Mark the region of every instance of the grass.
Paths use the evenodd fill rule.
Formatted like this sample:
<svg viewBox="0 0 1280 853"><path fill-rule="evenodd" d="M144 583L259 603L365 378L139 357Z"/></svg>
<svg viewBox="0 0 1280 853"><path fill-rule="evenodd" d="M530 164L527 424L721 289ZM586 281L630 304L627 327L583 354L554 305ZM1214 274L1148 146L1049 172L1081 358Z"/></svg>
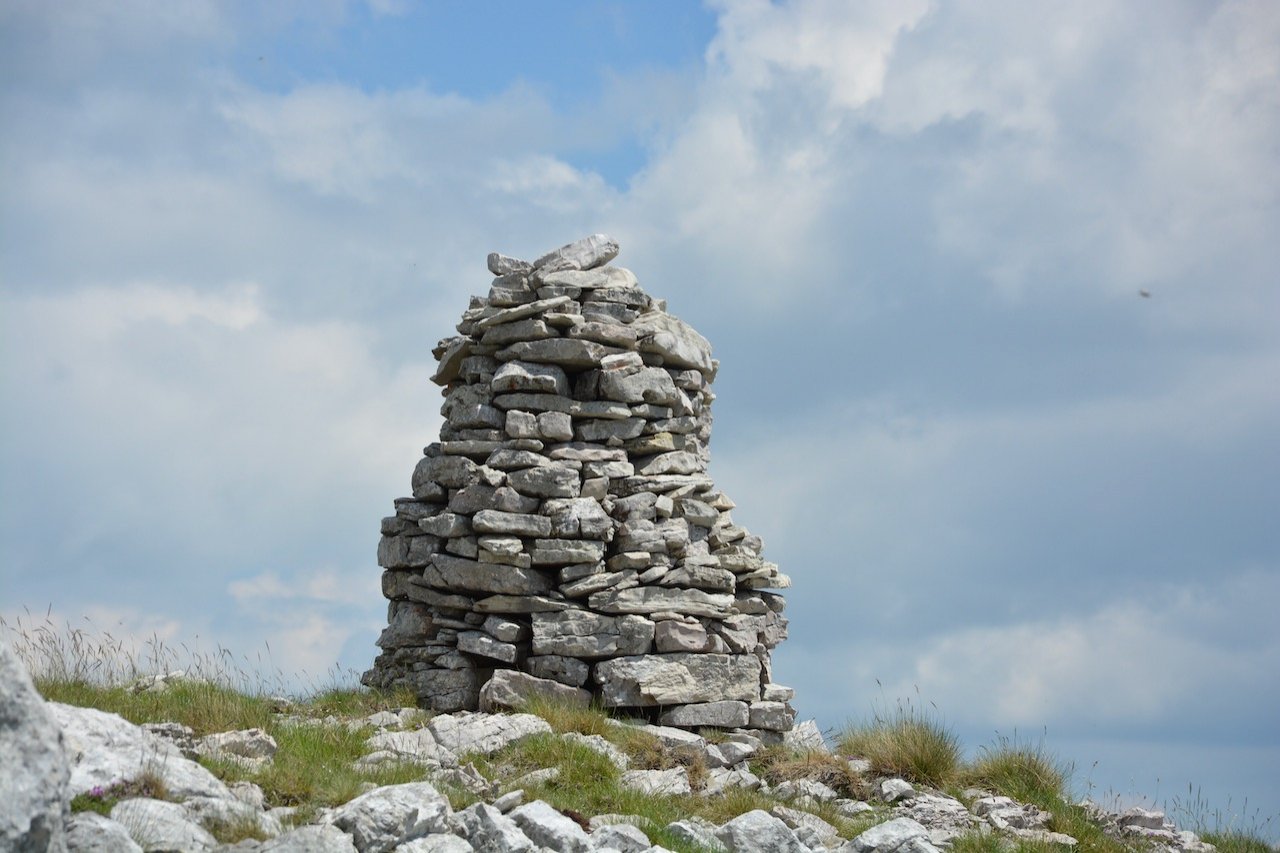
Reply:
<svg viewBox="0 0 1280 853"><path fill-rule="evenodd" d="M898 776L914 783L943 788L957 779L962 763L961 745L954 732L932 713L920 711L908 702L899 702L893 712L876 713L869 722L847 728L837 739L837 751L844 755L860 757L870 761L874 772L881 775Z"/></svg>
<svg viewBox="0 0 1280 853"><path fill-rule="evenodd" d="M1062 764L1045 749L1043 741L1033 744L1019 742L1016 733L1013 737L999 736L993 744L980 747L977 759L958 775L965 787L977 787L1049 810L1066 799L1071 768Z"/></svg>
<svg viewBox="0 0 1280 853"><path fill-rule="evenodd" d="M368 788L427 779L427 768L409 761L359 769L353 763L367 752L371 726L347 725L376 712L414 706L414 697L406 691L382 693L334 683L297 700L282 699L277 685L254 680L225 652L204 658L186 654L185 677L174 679L164 691L139 689L149 674L173 672L181 658L153 637L141 655L107 633L0 623L45 699L115 712L135 723L179 721L197 735L260 727L278 742L274 760L257 771L211 757L200 761L226 782L251 781L261 788L268 806L294 807L293 823L309 823L321 809L345 803ZM698 851L665 829L672 822L697 816L719 825L747 811L773 808L776 798L736 787L710 797L698 793L710 776L702 751L667 747L654 735L615 720L603 709L537 699L522 709L549 722L553 733L526 738L491 756L463 756L505 793L523 774L553 766L557 777L525 785L525 800L541 799L562 810L584 816L611 813L638 815L652 842L676 851ZM965 763L957 737L936 714L900 701L890 713L879 713L837 735L835 753L767 746L750 759L751 770L770 785L801 779L821 782L845 797L874 802L871 778L850 770L848 756L869 759L874 775L903 777L915 784L955 793L973 787L1033 804L1052 815L1048 828L1077 838L1079 853L1118 853L1142 848L1135 840L1111 837L1089 809L1073 803L1069 785L1072 769L1046 750L1043 741L1032 743L999 736ZM1265 841L1271 822L1209 811L1198 791L1165 811L1224 853L1275 853ZM622 787L620 770L593 749L558 736L570 732L601 736L626 754L631 769L685 768L695 793L689 795L647 795ZM146 773L76 797L71 809L108 813L122 798L168 796L159 775ZM973 831L953 841L953 853L1049 853L1062 847ZM839 814L833 804L792 804L834 825L842 837L850 838L893 815L885 806L851 820ZM262 836L256 820L239 820L209 828L223 844ZM480 799L475 794L442 784L441 790L458 810ZM408 719L408 728L426 725L429 713ZM709 740L724 741L724 732L706 731Z"/></svg>

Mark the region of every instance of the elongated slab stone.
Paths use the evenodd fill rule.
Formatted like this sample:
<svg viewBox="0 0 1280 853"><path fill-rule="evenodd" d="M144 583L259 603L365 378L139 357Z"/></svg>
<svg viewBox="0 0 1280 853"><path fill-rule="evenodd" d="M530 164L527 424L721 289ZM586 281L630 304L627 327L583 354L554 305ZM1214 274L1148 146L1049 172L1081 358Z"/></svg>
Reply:
<svg viewBox="0 0 1280 853"><path fill-rule="evenodd" d="M661 612L669 612L716 618L724 618L729 615L734 603L733 595L712 593L689 589L645 587L638 587L619 591L604 591L591 595L588 602L590 608L601 613L616 614L649 614Z"/></svg>
<svg viewBox="0 0 1280 853"><path fill-rule="evenodd" d="M534 569L523 569L516 566L481 562L440 554L432 556L432 564L424 570L424 580L428 585L441 589L460 592L482 592L521 596L546 594L552 587L549 577Z"/></svg>
<svg viewBox="0 0 1280 853"><path fill-rule="evenodd" d="M753 655L735 655L675 653L614 658L595 665L594 678L601 688L603 703L609 707L642 707L733 700L752 702L759 699L761 667L760 660Z"/></svg>
<svg viewBox="0 0 1280 853"><path fill-rule="evenodd" d="M533 616L533 654L538 655L557 655L588 659L612 656L642 654L651 648L655 627L653 622L638 616L611 617L580 610L567 610L559 613L538 613Z"/></svg>

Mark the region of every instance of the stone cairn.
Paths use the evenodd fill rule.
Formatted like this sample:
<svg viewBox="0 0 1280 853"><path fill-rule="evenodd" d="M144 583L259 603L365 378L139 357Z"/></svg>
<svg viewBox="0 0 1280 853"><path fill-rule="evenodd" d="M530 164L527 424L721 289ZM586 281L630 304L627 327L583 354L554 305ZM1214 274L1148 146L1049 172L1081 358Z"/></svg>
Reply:
<svg viewBox="0 0 1280 853"><path fill-rule="evenodd" d="M788 731L793 725L792 690L772 683L770 652L786 635L783 597L762 590L789 587L789 579L761 557L762 541L732 522L732 503L707 476L713 382L718 366L707 341L640 288L632 272L607 264L619 253L616 241L594 234L528 263L494 253L487 258L494 279L487 298L473 297L453 337L439 342L435 382L445 387L440 441L427 447L412 476L413 496L395 500L395 515L384 519L378 554L390 623L377 642L382 651L362 680L371 687L409 686L425 705L442 712L509 707L532 695L562 696L619 709L666 725Z"/></svg>

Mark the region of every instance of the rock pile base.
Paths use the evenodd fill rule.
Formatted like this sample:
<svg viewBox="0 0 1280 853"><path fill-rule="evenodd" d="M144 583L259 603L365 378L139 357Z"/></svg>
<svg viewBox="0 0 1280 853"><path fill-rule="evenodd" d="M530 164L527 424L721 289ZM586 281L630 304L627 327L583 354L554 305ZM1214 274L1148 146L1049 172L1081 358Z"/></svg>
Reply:
<svg viewBox="0 0 1280 853"><path fill-rule="evenodd" d="M772 683L770 652L786 635L783 598L766 590L787 587L790 581L761 556L762 541L732 521L733 502L708 477L712 384L718 367L704 338L642 290L631 271L608 264L619 253L616 241L595 234L529 263L492 253L487 265L495 277L487 297L474 297L452 337L435 348L445 424L412 473L412 496L395 500L395 514L383 520L378 556L390 609L378 656L362 681L374 687L409 686L425 705L442 712L511 706L531 695L557 696L637 712L665 725L787 731L793 726L792 690Z"/></svg>

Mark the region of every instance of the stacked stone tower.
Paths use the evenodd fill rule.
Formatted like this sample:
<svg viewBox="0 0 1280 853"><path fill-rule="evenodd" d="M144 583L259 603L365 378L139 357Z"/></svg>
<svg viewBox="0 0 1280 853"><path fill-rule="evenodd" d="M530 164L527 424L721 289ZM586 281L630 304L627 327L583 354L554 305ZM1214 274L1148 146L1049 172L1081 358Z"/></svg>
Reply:
<svg viewBox="0 0 1280 853"><path fill-rule="evenodd" d="M427 447L412 476L413 496L395 500L395 514L383 520L378 557L390 613L373 668L362 677L367 686L410 686L426 706L445 711L512 705L535 692L591 700L669 725L788 730L792 726L791 690L773 683L769 654L786 635L783 598L764 589L788 587L789 579L761 557L762 541L732 521L733 502L707 476L715 362L705 339L640 288L631 271L607 264L619 253L616 241L595 234L529 263L492 253L487 262L495 277L487 297L473 297L453 337L439 342L435 381L446 389L440 441Z"/></svg>

